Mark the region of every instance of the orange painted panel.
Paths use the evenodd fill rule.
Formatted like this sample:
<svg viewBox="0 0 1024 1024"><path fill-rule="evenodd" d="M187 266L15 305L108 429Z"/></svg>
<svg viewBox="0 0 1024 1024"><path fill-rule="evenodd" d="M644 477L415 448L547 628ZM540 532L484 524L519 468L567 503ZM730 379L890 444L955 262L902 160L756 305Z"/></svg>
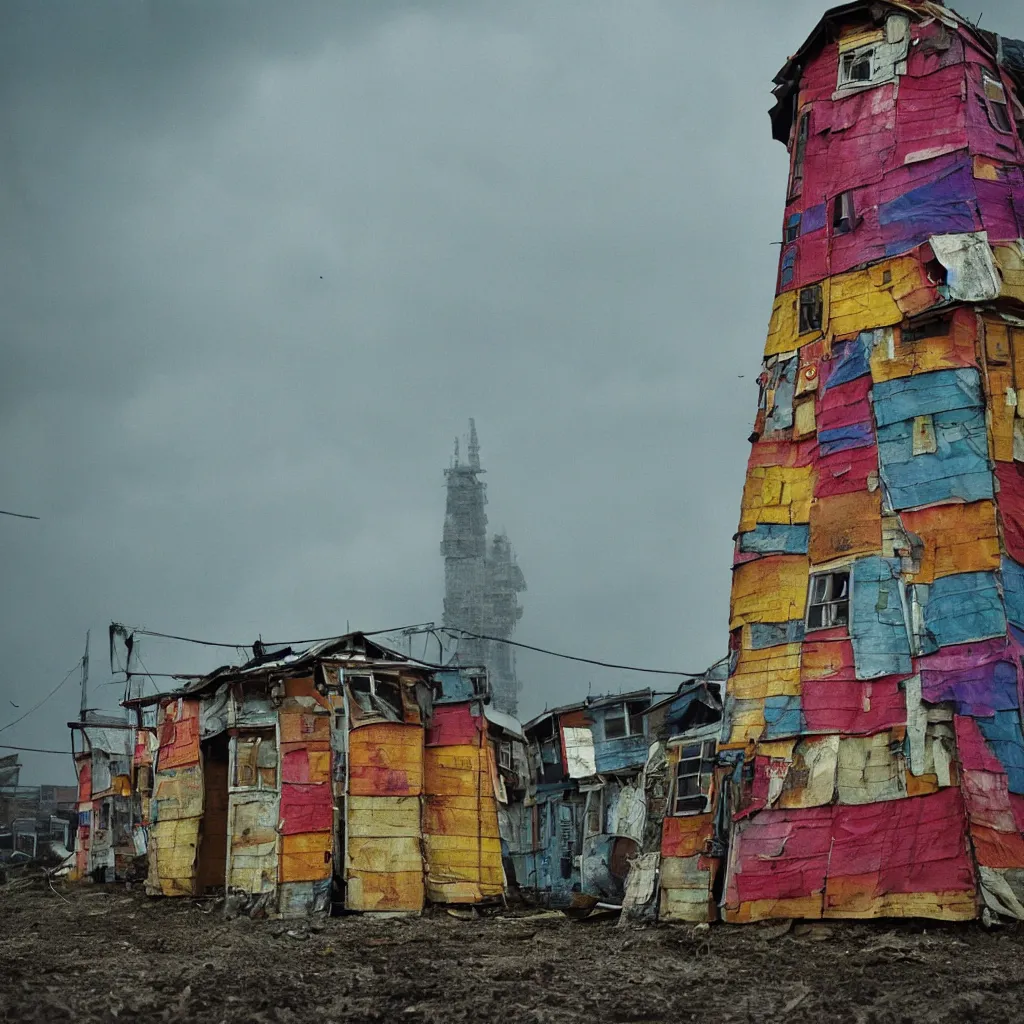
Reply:
<svg viewBox="0 0 1024 1024"><path fill-rule="evenodd" d="M325 712L287 711L282 710L279 716L281 744L290 743L330 742L330 715Z"/></svg>
<svg viewBox="0 0 1024 1024"><path fill-rule="evenodd" d="M424 733L420 727L396 723L380 723L353 729L349 735L349 793L358 796L415 796L423 792L424 752Z"/></svg>
<svg viewBox="0 0 1024 1024"><path fill-rule="evenodd" d="M282 836L279 876L280 882L317 881L330 877L332 869L331 862L332 857L333 837L329 831L325 833L308 833Z"/></svg>
<svg viewBox="0 0 1024 1024"><path fill-rule="evenodd" d="M424 905L424 879L422 871L409 872L367 872L350 875L347 886L346 906L349 910L365 912L420 912Z"/></svg>
<svg viewBox="0 0 1024 1024"><path fill-rule="evenodd" d="M424 789L429 794L452 796L474 796L493 791L483 750L475 746L455 746L450 747L426 748L424 760Z"/></svg>
<svg viewBox="0 0 1024 1024"><path fill-rule="evenodd" d="M967 504L950 504L900 513L904 528L922 539L924 546L920 573L912 577L916 583L930 583L936 579L958 573L992 571L1000 568L1000 552L995 505L992 501L980 501Z"/></svg>
<svg viewBox="0 0 1024 1024"><path fill-rule="evenodd" d="M714 835L713 815L705 814L686 817L665 817L663 824L661 856L679 858L691 857L704 852L705 845Z"/></svg>
<svg viewBox="0 0 1024 1024"><path fill-rule="evenodd" d="M813 566L851 555L882 553L881 510L881 489L874 493L858 491L814 499L810 511L810 558Z"/></svg>
<svg viewBox="0 0 1024 1024"><path fill-rule="evenodd" d="M199 763L199 700L176 700L168 701L163 708L163 720L160 727L160 745L156 767L158 771L195 764Z"/></svg>

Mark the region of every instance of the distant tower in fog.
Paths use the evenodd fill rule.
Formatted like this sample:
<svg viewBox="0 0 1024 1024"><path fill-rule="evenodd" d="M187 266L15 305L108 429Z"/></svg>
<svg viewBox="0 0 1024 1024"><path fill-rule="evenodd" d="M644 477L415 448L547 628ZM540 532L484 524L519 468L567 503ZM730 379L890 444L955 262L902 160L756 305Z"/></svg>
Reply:
<svg viewBox="0 0 1024 1024"><path fill-rule="evenodd" d="M475 421L471 419L467 463L461 463L458 440L451 466L446 470L447 502L441 553L445 560L445 593L443 621L445 625L501 640L510 638L522 613L517 595L527 587L507 535L501 534L487 538L486 486L479 478L482 472ZM505 643L462 637L458 644L458 661L466 665L477 664L487 666L495 708L513 715L517 713L519 684L517 680L513 647Z"/></svg>

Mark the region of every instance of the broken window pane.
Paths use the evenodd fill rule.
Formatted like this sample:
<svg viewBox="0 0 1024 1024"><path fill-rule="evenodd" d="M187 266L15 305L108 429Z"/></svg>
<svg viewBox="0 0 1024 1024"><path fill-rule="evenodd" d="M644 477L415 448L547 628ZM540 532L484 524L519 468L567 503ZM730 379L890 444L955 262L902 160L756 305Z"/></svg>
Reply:
<svg viewBox="0 0 1024 1024"><path fill-rule="evenodd" d="M683 747L676 767L673 800L673 814L680 815L702 813L708 809L715 755L715 742L710 740Z"/></svg>
<svg viewBox="0 0 1024 1024"><path fill-rule="evenodd" d="M627 734L627 719L625 706L619 705L608 709L605 713L604 722L605 739L610 739L624 738Z"/></svg>
<svg viewBox="0 0 1024 1024"><path fill-rule="evenodd" d="M821 329L823 316L822 285L814 285L809 287L801 289L799 301L799 330L801 334Z"/></svg>
<svg viewBox="0 0 1024 1024"><path fill-rule="evenodd" d="M793 169L791 179L790 194L792 198L800 193L802 186L806 149L809 136L810 116L810 111L806 111L801 116L798 124L796 140L794 150Z"/></svg>
<svg viewBox="0 0 1024 1024"><path fill-rule="evenodd" d="M833 218L833 232L837 235L848 233L854 230L855 224L854 199L852 192L845 192L836 197L834 201Z"/></svg>
<svg viewBox="0 0 1024 1024"><path fill-rule="evenodd" d="M983 85L991 122L999 131L1010 134L1014 128L1010 117L1005 88L1002 83L989 72L983 71Z"/></svg>
<svg viewBox="0 0 1024 1024"><path fill-rule="evenodd" d="M806 626L808 630L829 628L848 625L849 621L849 571L843 570L830 573L814 574L810 579Z"/></svg>
<svg viewBox="0 0 1024 1024"><path fill-rule="evenodd" d="M800 213L795 213L788 218L784 229L784 236L783 241L787 244L794 242L799 236L802 217Z"/></svg>
<svg viewBox="0 0 1024 1024"><path fill-rule="evenodd" d="M844 54L841 59L839 85L855 83L871 82L873 76L874 48L870 47L851 51Z"/></svg>

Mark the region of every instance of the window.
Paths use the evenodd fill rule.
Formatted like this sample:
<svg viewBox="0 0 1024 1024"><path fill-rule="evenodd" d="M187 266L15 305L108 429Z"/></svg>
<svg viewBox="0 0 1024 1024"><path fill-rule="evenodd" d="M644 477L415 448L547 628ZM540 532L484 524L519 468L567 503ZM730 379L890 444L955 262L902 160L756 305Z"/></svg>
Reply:
<svg viewBox="0 0 1024 1024"><path fill-rule="evenodd" d="M783 240L785 244L789 244L797 240L800 234L801 218L801 213L795 213L790 216L785 223Z"/></svg>
<svg viewBox="0 0 1024 1024"><path fill-rule="evenodd" d="M604 720L604 734L606 740L645 735L643 713L648 705L642 701L632 701L627 703L610 707L605 711Z"/></svg>
<svg viewBox="0 0 1024 1024"><path fill-rule="evenodd" d="M809 594L806 626L808 630L823 629L849 625L850 574L846 570L819 574L811 576Z"/></svg>
<svg viewBox="0 0 1024 1024"><path fill-rule="evenodd" d="M801 289L799 299L799 330L801 334L821 329L823 317L822 285L814 285L809 287Z"/></svg>
<svg viewBox="0 0 1024 1024"><path fill-rule="evenodd" d="M950 317L929 317L908 322L903 328L901 334L903 343L916 342L927 338L945 336L950 335L951 323Z"/></svg>
<svg viewBox="0 0 1024 1024"><path fill-rule="evenodd" d="M379 716L392 721L403 721L403 710L400 684L397 679L365 674L346 674L350 697L353 702L364 715Z"/></svg>
<svg viewBox="0 0 1024 1024"><path fill-rule="evenodd" d="M712 739L683 746L680 752L680 758L676 767L673 806L673 815L681 815L702 813L708 810L710 802L710 795L715 754L715 743Z"/></svg>
<svg viewBox="0 0 1024 1024"><path fill-rule="evenodd" d="M276 790L277 783L278 752L274 733L268 731L260 733L249 733L239 734L235 739L235 748L233 782L235 788L263 790Z"/></svg>
<svg viewBox="0 0 1024 1024"><path fill-rule="evenodd" d="M784 288L790 285L795 278L796 272L797 250L795 246L785 252L782 260L779 281L780 288Z"/></svg>
<svg viewBox="0 0 1024 1024"><path fill-rule="evenodd" d="M839 86L851 84L871 82L873 77L875 49L873 46L860 48L845 53L841 56L839 75Z"/></svg>
<svg viewBox="0 0 1024 1024"><path fill-rule="evenodd" d="M152 768L148 765L139 765L136 770L136 788L139 793L144 796L148 796L152 790Z"/></svg>
<svg viewBox="0 0 1024 1024"><path fill-rule="evenodd" d="M1013 127L1010 116L1005 87L997 77L983 69L982 73L984 93L990 120L996 129L1005 133L1012 133Z"/></svg>
<svg viewBox="0 0 1024 1024"><path fill-rule="evenodd" d="M511 741L503 740L499 742L498 753L498 760L499 766L511 771L513 768L513 754Z"/></svg>
<svg viewBox="0 0 1024 1024"><path fill-rule="evenodd" d="M790 196L793 197L800 194L802 187L807 144L809 136L810 118L810 111L806 111L801 116L798 123L794 152L793 166L790 189Z"/></svg>
<svg viewBox="0 0 1024 1024"><path fill-rule="evenodd" d="M854 206L854 197L852 192L845 192L835 197L833 212L833 232L836 236L852 232L856 226Z"/></svg>

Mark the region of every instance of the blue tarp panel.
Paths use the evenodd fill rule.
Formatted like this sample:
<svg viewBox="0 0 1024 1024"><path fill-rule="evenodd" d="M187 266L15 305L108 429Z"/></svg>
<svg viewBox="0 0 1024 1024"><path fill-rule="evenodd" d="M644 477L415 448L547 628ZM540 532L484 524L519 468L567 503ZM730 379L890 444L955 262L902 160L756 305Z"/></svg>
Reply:
<svg viewBox="0 0 1024 1024"><path fill-rule="evenodd" d="M832 366L822 390L824 392L834 387L870 374L870 355L874 342L874 332L869 331L860 333L857 338L834 344L832 352Z"/></svg>
<svg viewBox="0 0 1024 1024"><path fill-rule="evenodd" d="M937 452L913 455L913 420L909 419L879 427L878 434L880 473L893 508L899 510L952 500L974 501L993 498L992 476L989 465L987 432L984 409L967 408L935 414L933 418Z"/></svg>
<svg viewBox="0 0 1024 1024"><path fill-rule="evenodd" d="M967 160L963 160L936 180L912 190L887 203L878 205L878 216L887 257L910 251L926 242L932 235L973 232L982 229L976 203L972 168Z"/></svg>
<svg viewBox="0 0 1024 1024"><path fill-rule="evenodd" d="M800 735L805 731L805 723L801 705L801 698L797 695L791 696L774 696L766 698L764 708L766 727L764 739L775 739Z"/></svg>
<svg viewBox="0 0 1024 1024"><path fill-rule="evenodd" d="M866 680L899 674L909 675L912 670L911 655L901 596L900 560L871 556L855 561L853 567L852 607L850 628L857 679Z"/></svg>
<svg viewBox="0 0 1024 1024"><path fill-rule="evenodd" d="M794 418L793 405L798 365L798 359L794 357L780 364L780 375L774 391L772 409L766 420L766 430L771 431L785 430L793 426Z"/></svg>
<svg viewBox="0 0 1024 1024"><path fill-rule="evenodd" d="M875 434L870 422L853 424L828 430L818 431L819 452L821 456L826 456L843 451L857 448L872 447L875 443Z"/></svg>
<svg viewBox="0 0 1024 1024"><path fill-rule="evenodd" d="M809 525L760 524L752 531L740 535L740 551L744 553L775 554L807 554L809 544Z"/></svg>
<svg viewBox="0 0 1024 1024"><path fill-rule="evenodd" d="M984 408L979 372L973 368L961 368L919 374L873 384L872 397L875 420L879 427L913 419L919 416L972 408Z"/></svg>
<svg viewBox="0 0 1024 1024"><path fill-rule="evenodd" d="M1003 556L1001 567L1001 573L1003 585L1006 617L1008 621L1019 627L1024 627L1024 568L1011 558Z"/></svg>
<svg viewBox="0 0 1024 1024"><path fill-rule="evenodd" d="M468 674L465 675L457 670L448 670L435 673L436 677L442 684L442 696L435 698L435 703L460 702L473 699L474 695L473 685Z"/></svg>
<svg viewBox="0 0 1024 1024"><path fill-rule="evenodd" d="M642 767L646 762L649 743L644 735L608 740L595 740L595 760L598 773L612 772L632 768Z"/></svg>
<svg viewBox="0 0 1024 1024"><path fill-rule="evenodd" d="M1010 792L1024 796L1024 735L1022 735L1020 715L1017 710L998 711L993 717L976 719L979 727L993 753L1003 766L1007 774Z"/></svg>
<svg viewBox="0 0 1024 1024"><path fill-rule="evenodd" d="M802 642L805 636L805 624L802 620L791 620L785 623L750 623L750 630L751 649L758 650L790 643Z"/></svg>
<svg viewBox="0 0 1024 1024"><path fill-rule="evenodd" d="M925 628L939 647L961 644L1006 634L1007 624L995 574L988 572L958 574L941 578L930 585L924 611Z"/></svg>

